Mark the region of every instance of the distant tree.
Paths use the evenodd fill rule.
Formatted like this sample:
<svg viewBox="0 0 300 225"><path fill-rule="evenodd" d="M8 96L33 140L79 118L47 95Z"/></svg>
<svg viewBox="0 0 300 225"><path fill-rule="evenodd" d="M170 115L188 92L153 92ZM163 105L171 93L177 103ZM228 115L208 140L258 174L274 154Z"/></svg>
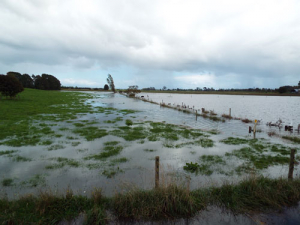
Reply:
<svg viewBox="0 0 300 225"><path fill-rule="evenodd" d="M111 90L115 93L116 93L115 88L114 82L112 77L109 73L108 76L107 81Z"/></svg>
<svg viewBox="0 0 300 225"><path fill-rule="evenodd" d="M279 90L278 88L279 93L283 93L290 92L294 89L293 88L292 86L281 86L280 88L279 86Z"/></svg>
<svg viewBox="0 0 300 225"><path fill-rule="evenodd" d="M300 86L300 80L298 83L298 86Z"/></svg>
<svg viewBox="0 0 300 225"><path fill-rule="evenodd" d="M55 77L52 75L46 74L42 74L42 76L38 75L34 77L35 83L35 88L45 90L60 90L61 88L61 84L59 80Z"/></svg>
<svg viewBox="0 0 300 225"><path fill-rule="evenodd" d="M163 90L166 90L168 88L165 86L163 86Z"/></svg>
<svg viewBox="0 0 300 225"><path fill-rule="evenodd" d="M7 72L7 76L12 76L18 79L19 80L20 80L22 76L21 73L17 72L9 71L11 72Z"/></svg>
<svg viewBox="0 0 300 225"><path fill-rule="evenodd" d="M0 75L0 91L3 96L9 96L10 98L14 98L17 94L23 91L24 89L21 83L16 77L11 75L7 76L3 75Z"/></svg>
<svg viewBox="0 0 300 225"><path fill-rule="evenodd" d="M104 86L104 90L109 90L109 87L106 83Z"/></svg>
<svg viewBox="0 0 300 225"><path fill-rule="evenodd" d="M130 97L134 97L136 94L141 92L142 91L138 89L138 85L131 85L133 86L129 86L129 88L125 91L124 92Z"/></svg>
<svg viewBox="0 0 300 225"><path fill-rule="evenodd" d="M32 78L27 74L23 74L19 80L22 84L24 88L34 88L34 82Z"/></svg>

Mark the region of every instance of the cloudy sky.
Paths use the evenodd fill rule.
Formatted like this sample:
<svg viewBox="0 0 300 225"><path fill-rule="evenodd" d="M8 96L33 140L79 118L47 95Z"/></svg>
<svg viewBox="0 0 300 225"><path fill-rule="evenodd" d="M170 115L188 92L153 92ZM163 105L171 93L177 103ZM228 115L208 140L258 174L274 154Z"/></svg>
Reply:
<svg viewBox="0 0 300 225"><path fill-rule="evenodd" d="M126 88L130 85L137 85L141 88L149 87L186 88L206 87L221 88L250 88L257 87L276 88L283 85L297 85L300 79L300 0L294 0L150 0L6 0L0 0L0 74L6 74L9 70L36 75L44 73L55 75L65 86L103 87L106 82L107 74L112 74L117 88Z"/></svg>

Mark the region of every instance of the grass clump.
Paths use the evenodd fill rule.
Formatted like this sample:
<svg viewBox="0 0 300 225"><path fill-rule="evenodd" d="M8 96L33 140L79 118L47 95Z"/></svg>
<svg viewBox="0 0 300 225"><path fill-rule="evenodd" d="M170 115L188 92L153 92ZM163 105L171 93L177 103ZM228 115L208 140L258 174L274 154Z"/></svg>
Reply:
<svg viewBox="0 0 300 225"><path fill-rule="evenodd" d="M286 139L291 141L295 143L298 143L299 144L300 142L300 138L295 136L282 136L283 139Z"/></svg>
<svg viewBox="0 0 300 225"><path fill-rule="evenodd" d="M260 170L268 168L269 166L278 165L282 165L286 164L286 166L289 162L289 157L285 157L278 154L276 155L262 154L258 152L254 149L250 147L246 147L236 150L234 150L230 153L226 153L225 156L229 157L234 156L247 162L252 164L255 168Z"/></svg>
<svg viewBox="0 0 300 225"><path fill-rule="evenodd" d="M37 174L35 175L28 180L26 181L24 181L20 184L25 185L31 187L36 187L40 185L45 185L46 181L45 176L40 174Z"/></svg>
<svg viewBox="0 0 300 225"><path fill-rule="evenodd" d="M179 187L174 185L170 185L168 186L146 191L144 190L137 190L129 192L125 194L118 194L112 199L113 204L113 208L115 213L119 219L124 220L161 220L181 218L183 217L186 218L194 216L198 211L204 208L204 206L200 201L196 201L187 189L183 187Z"/></svg>
<svg viewBox="0 0 300 225"><path fill-rule="evenodd" d="M14 153L18 152L18 150L8 150L4 151L0 151L0 156L5 155L10 155Z"/></svg>
<svg viewBox="0 0 300 225"><path fill-rule="evenodd" d="M57 157L59 158L53 158L53 160L55 160L59 163L48 165L44 168L49 169L59 169L64 167L67 166L76 168L80 166L81 165L80 162L77 161L73 159L70 159L62 157Z"/></svg>
<svg viewBox="0 0 300 225"><path fill-rule="evenodd" d="M236 145L245 144L249 143L249 140L248 139L244 139L240 138L229 137L229 138L221 140L220 142L231 145Z"/></svg>
<svg viewBox="0 0 300 225"><path fill-rule="evenodd" d="M65 146L58 144L54 145L53 145L47 148L48 151L56 150L60 149L64 149L65 147Z"/></svg>
<svg viewBox="0 0 300 225"><path fill-rule="evenodd" d="M122 152L123 147L121 146L105 146L103 150L104 151L98 154L88 156L83 159L87 160L91 159L98 160L104 160L110 157L120 154L121 150Z"/></svg>
<svg viewBox="0 0 300 225"><path fill-rule="evenodd" d="M15 156L13 156L12 159L13 161L18 162L24 162L31 161L31 159L29 158L24 157L17 155Z"/></svg>
<svg viewBox="0 0 300 225"><path fill-rule="evenodd" d="M127 126L132 126L133 124L132 120L128 119L127 118L125 122Z"/></svg>
<svg viewBox="0 0 300 225"><path fill-rule="evenodd" d="M120 158L119 158L111 160L111 163L114 165L118 163L124 163L129 161L128 158L124 157Z"/></svg>
<svg viewBox="0 0 300 225"><path fill-rule="evenodd" d="M209 197L212 202L217 205L228 209L234 212L238 213L242 213L265 212L271 209L279 209L285 206L292 205L296 205L300 199L300 183L299 179L292 182L284 179L273 179L262 177L245 180L236 185L226 184L220 187L214 187L207 190L205 194ZM203 194L202 192L199 197Z"/></svg>
<svg viewBox="0 0 300 225"><path fill-rule="evenodd" d="M200 174L210 176L213 172L210 167L212 165L206 164L201 164L190 162L192 163L186 163L186 165L182 168L185 170L192 173Z"/></svg>
<svg viewBox="0 0 300 225"><path fill-rule="evenodd" d="M103 129L99 129L98 127L88 126L90 127L85 127L76 129L73 131L75 134L79 134L81 136L85 137L87 141L92 141L98 138L101 138L107 135L108 135L107 131Z"/></svg>
<svg viewBox="0 0 300 225"><path fill-rule="evenodd" d="M117 173L123 172L123 170L121 170L118 166L117 168L107 169L105 169L102 173L102 175L107 176L105 177L110 178L114 177Z"/></svg>
<svg viewBox="0 0 300 225"><path fill-rule="evenodd" d="M127 141L133 141L137 140L144 139L148 136L148 133L146 129L142 126L133 127L125 126L126 127L120 126L122 127L118 127L118 129L114 130L111 132L109 133L112 135L124 138Z"/></svg>
<svg viewBox="0 0 300 225"><path fill-rule="evenodd" d="M13 186L14 180L10 178L7 178L3 179L1 183L3 184L1 185L5 187L9 186Z"/></svg>

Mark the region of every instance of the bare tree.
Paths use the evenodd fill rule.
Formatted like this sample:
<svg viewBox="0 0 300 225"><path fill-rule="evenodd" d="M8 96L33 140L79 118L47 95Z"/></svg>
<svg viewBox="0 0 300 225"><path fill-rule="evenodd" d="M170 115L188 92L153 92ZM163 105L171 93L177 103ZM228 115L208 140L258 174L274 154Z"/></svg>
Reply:
<svg viewBox="0 0 300 225"><path fill-rule="evenodd" d="M109 73L108 76L107 81L109 85L111 90L115 93L116 93L115 88L114 82L112 77Z"/></svg>

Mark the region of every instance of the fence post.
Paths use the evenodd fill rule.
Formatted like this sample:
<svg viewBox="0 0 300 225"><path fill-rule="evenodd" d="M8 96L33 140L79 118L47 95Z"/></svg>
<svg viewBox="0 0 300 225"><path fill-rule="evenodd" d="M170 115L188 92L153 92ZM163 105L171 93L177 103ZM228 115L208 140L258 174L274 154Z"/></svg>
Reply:
<svg viewBox="0 0 300 225"><path fill-rule="evenodd" d="M253 130L253 137L255 140L256 136L256 130L257 120L255 120L255 122Z"/></svg>
<svg viewBox="0 0 300 225"><path fill-rule="evenodd" d="M231 118L231 108L229 108L229 115Z"/></svg>
<svg viewBox="0 0 300 225"><path fill-rule="evenodd" d="M295 149L291 149L290 158L289 170L288 177L289 180L293 180L294 163L295 162L294 157L295 159Z"/></svg>
<svg viewBox="0 0 300 225"><path fill-rule="evenodd" d="M197 109L196 111L196 122L197 120Z"/></svg>
<svg viewBox="0 0 300 225"><path fill-rule="evenodd" d="M156 156L155 159L155 188L158 188L159 186L159 156Z"/></svg>

